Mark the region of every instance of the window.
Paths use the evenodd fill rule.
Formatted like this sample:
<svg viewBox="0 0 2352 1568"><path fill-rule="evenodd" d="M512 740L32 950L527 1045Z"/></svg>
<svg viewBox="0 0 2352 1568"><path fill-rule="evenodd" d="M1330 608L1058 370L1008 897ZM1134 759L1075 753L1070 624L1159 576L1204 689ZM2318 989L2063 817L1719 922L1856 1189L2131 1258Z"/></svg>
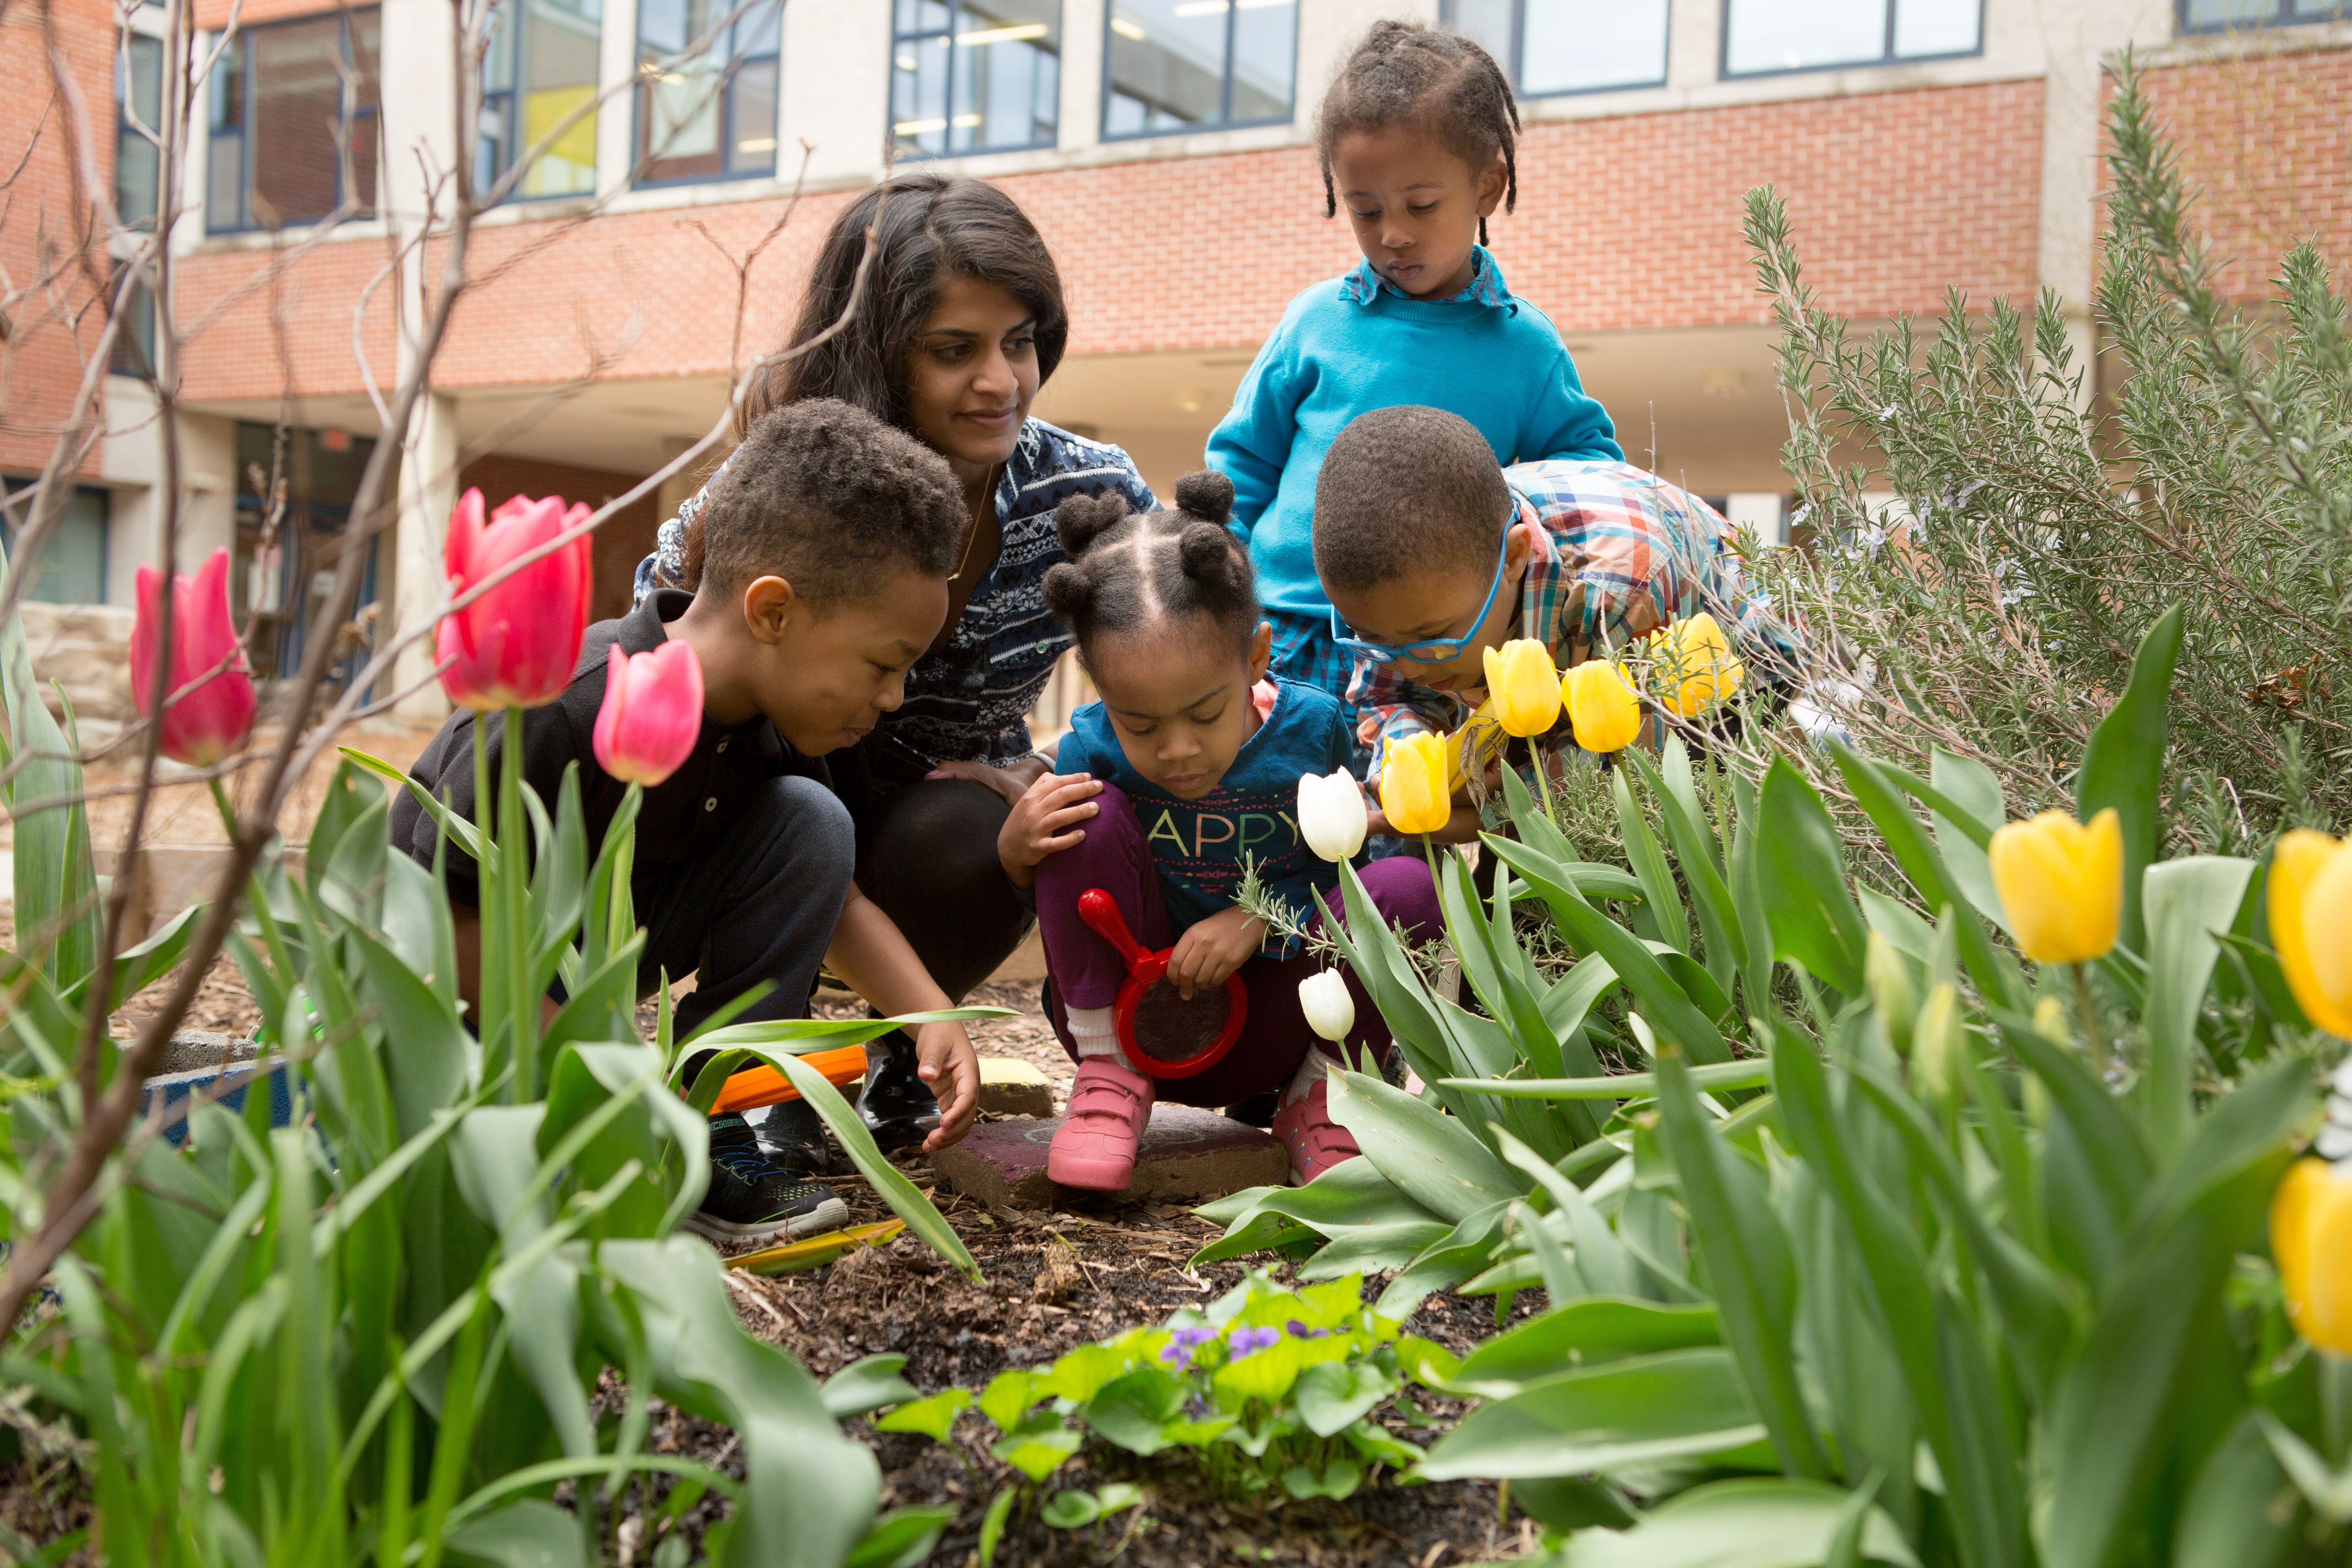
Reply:
<svg viewBox="0 0 2352 1568"><path fill-rule="evenodd" d="M781 5L759 4L737 16L735 0L643 0L639 13L639 88L636 119L636 179L646 184L772 174L776 165Z"/></svg>
<svg viewBox="0 0 2352 1568"><path fill-rule="evenodd" d="M2352 0L2181 0L2181 24L2186 30L2202 32L2292 25L2337 19L2352 19Z"/></svg>
<svg viewBox="0 0 2352 1568"><path fill-rule="evenodd" d="M380 12L368 8L248 28L236 39L213 76L206 194L207 226L213 232L278 227L324 219L349 201L354 212L372 216L376 199Z"/></svg>
<svg viewBox="0 0 2352 1568"><path fill-rule="evenodd" d="M152 222L157 213L160 152L152 136L161 133L163 41L134 34L127 37L117 68L118 131L115 181L117 210L122 224L137 227Z"/></svg>
<svg viewBox="0 0 2352 1568"><path fill-rule="evenodd" d="M100 488L77 487L29 569L29 583L24 597L39 602L76 605L99 604L105 600L109 493ZM6 481L11 507L0 512L0 543L5 543L14 570L17 527L25 519L30 498L15 493L32 485L33 480Z"/></svg>
<svg viewBox="0 0 2352 1568"><path fill-rule="evenodd" d="M485 190L571 112L594 99L600 80L602 0L499 0L486 62L476 155L475 189ZM515 195L527 198L593 194L596 178L597 115L592 112L575 121L517 184Z"/></svg>
<svg viewBox="0 0 2352 1568"><path fill-rule="evenodd" d="M1668 0L1447 0L1444 12L1445 23L1487 49L1504 68L1520 96L1530 97L1659 85L1665 81Z"/></svg>
<svg viewBox="0 0 2352 1568"><path fill-rule="evenodd" d="M906 158L1053 145L1057 132L1059 79L1059 0L896 0L891 105L895 155Z"/></svg>
<svg viewBox="0 0 2352 1568"><path fill-rule="evenodd" d="M1292 117L1297 20L1296 0L1109 0L1103 134L1112 137L1160 134L1202 128L1287 121Z"/></svg>
<svg viewBox="0 0 2352 1568"><path fill-rule="evenodd" d="M1723 74L1731 77L1972 55L1981 49L1982 0L1726 0Z"/></svg>
<svg viewBox="0 0 2352 1568"><path fill-rule="evenodd" d="M109 368L110 373L152 380L155 351L156 316L152 297L144 283L133 281L121 306L125 318L117 334Z"/></svg>

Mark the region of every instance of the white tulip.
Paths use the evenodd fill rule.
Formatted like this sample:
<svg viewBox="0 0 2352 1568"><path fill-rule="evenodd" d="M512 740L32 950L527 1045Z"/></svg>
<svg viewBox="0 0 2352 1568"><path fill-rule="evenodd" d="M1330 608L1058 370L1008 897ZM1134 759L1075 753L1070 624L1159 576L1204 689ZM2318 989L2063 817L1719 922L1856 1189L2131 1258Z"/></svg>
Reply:
<svg viewBox="0 0 2352 1568"><path fill-rule="evenodd" d="M1320 858L1336 863L1348 861L1361 848L1368 828L1368 814L1361 784L1343 768L1327 776L1302 774L1298 784L1297 825L1309 847Z"/></svg>
<svg viewBox="0 0 2352 1568"><path fill-rule="evenodd" d="M1342 975L1335 970L1327 970L1310 975L1299 983L1299 996L1304 1016L1318 1036L1335 1043L1345 1041L1355 1026L1354 1002Z"/></svg>

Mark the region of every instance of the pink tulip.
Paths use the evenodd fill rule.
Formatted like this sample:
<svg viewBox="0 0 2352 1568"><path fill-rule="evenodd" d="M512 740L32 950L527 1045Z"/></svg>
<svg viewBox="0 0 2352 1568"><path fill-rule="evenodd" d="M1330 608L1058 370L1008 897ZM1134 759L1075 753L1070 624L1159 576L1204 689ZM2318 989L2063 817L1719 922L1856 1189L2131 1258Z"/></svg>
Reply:
<svg viewBox="0 0 2352 1568"><path fill-rule="evenodd" d="M572 677L589 616L592 583L590 538L584 535L521 570L440 621L436 634L436 659L447 662L439 678L452 702L480 711L541 706L560 697ZM451 595L455 597L504 565L576 526L589 516L589 508L553 497L536 501L519 496L500 504L485 525L480 490L468 489L452 513L445 545L445 565Z"/></svg>
<svg viewBox="0 0 2352 1568"><path fill-rule="evenodd" d="M161 725L161 751L171 759L194 766L211 766L236 751L252 729L257 706L257 693L232 621L227 588L230 552L221 548L206 560L194 578L173 573L170 654L165 710ZM153 718L163 575L156 566L142 564L135 574L136 609L130 656L134 700L141 716Z"/></svg>
<svg viewBox="0 0 2352 1568"><path fill-rule="evenodd" d="M662 783L688 760L698 741L703 716L704 686L698 658L690 645L674 639L646 654L629 657L616 645L611 648L605 693L592 735L594 757L610 776L650 788Z"/></svg>

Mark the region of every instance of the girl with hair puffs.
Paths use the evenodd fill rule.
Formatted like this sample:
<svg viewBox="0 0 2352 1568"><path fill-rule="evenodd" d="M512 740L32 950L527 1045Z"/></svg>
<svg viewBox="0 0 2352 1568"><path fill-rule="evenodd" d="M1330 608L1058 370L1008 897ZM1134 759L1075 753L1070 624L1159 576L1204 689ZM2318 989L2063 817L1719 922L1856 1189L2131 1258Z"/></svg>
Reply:
<svg viewBox="0 0 2352 1568"><path fill-rule="evenodd" d="M1338 700L1312 687L1267 678L1272 632L1259 612L1250 563L1228 530L1234 488L1222 475L1202 471L1179 481L1179 510L1133 515L1117 498L1065 500L1055 514L1061 542L1073 560L1046 574L1045 602L1069 626L1101 700L1078 710L1054 773L1039 779L1014 806L997 844L1012 882L1034 892L1049 973L1048 1017L1078 1068L1066 1118L1049 1148L1047 1174L1068 1186L1116 1191L1130 1184L1139 1137L1157 1097L1193 1105L1232 1106L1270 1090L1282 1091L1274 1124L1302 1182L1360 1151L1329 1114L1325 1070L1340 1048L1316 1037L1302 1011L1297 985L1320 964L1233 901L1247 871L1310 928L1323 918L1315 895L1337 910L1337 868L1310 851L1295 819L1300 776L1344 768L1352 747ZM1127 971L1118 951L1080 918L1079 896L1095 888L1109 893L1134 938L1150 951L1173 948L1167 978L1186 998L1241 976L1247 989L1246 1024L1230 1053L1192 1076L1149 1077L1121 1055L1112 1009ZM1429 869L1421 860L1399 857L1367 866L1361 877L1381 918L1426 940L1441 921ZM1390 1033L1360 991L1350 1047L1385 1055Z"/></svg>

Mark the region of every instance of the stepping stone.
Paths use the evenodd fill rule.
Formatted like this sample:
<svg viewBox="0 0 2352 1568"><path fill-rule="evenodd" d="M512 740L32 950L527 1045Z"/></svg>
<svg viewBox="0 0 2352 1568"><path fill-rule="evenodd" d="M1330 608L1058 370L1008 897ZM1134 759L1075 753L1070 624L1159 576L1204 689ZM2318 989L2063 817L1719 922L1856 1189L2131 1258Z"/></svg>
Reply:
<svg viewBox="0 0 2352 1568"><path fill-rule="evenodd" d="M218 1069L227 1065L253 1059L258 1053L257 1042L248 1039L236 1039L225 1033L191 1029L176 1030L166 1043L159 1070L163 1075Z"/></svg>
<svg viewBox="0 0 2352 1568"><path fill-rule="evenodd" d="M1290 1173L1286 1151L1272 1135L1205 1109L1160 1103L1154 1107L1126 1199L1193 1205L1254 1186L1286 1184ZM950 1189L981 1201L1030 1208L1050 1208L1065 1192L1045 1174L1048 1147L1063 1119L981 1124L960 1143L931 1156L932 1168Z"/></svg>
<svg viewBox="0 0 2352 1568"><path fill-rule="evenodd" d="M1013 1058L982 1057L978 1059L980 1077L979 1109L985 1112L1048 1119L1054 1115L1052 1084L1041 1069L1027 1061Z"/></svg>

